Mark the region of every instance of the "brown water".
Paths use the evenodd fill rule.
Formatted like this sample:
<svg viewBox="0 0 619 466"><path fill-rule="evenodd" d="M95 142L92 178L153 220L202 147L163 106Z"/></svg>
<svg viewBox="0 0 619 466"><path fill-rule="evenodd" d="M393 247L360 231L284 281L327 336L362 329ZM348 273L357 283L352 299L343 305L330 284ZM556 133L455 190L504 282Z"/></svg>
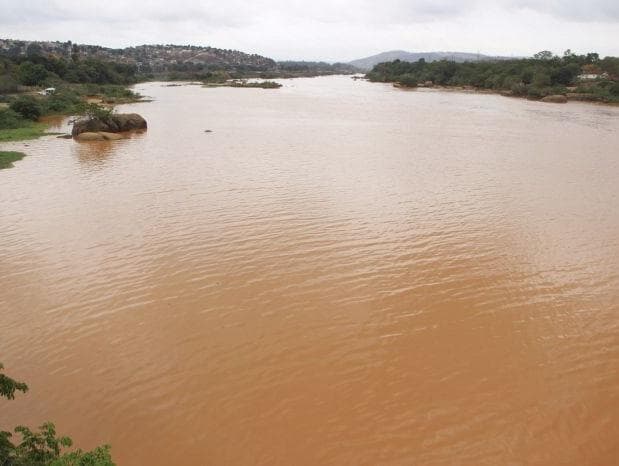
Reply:
<svg viewBox="0 0 619 466"><path fill-rule="evenodd" d="M24 148L31 155L0 175L0 358L11 375L28 381L32 391L16 400L0 402L0 428L53 420L83 448L110 442L118 465L540 464L611 465L619 459L619 109L585 104L550 105L494 96L428 91L407 92L342 77L290 80L279 90L166 87L156 83L137 87L156 101L122 107L146 116L149 132L124 141L80 144L52 137L3 147Z"/></svg>

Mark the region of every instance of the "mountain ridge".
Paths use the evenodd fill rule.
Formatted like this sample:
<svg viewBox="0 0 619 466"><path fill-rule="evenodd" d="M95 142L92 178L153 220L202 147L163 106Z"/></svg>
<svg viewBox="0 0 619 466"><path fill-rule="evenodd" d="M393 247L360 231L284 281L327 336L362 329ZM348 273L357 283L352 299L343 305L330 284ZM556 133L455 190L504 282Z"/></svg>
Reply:
<svg viewBox="0 0 619 466"><path fill-rule="evenodd" d="M486 55L478 53L445 51L422 52L410 52L402 50L392 50L348 62L351 65L365 71L369 71L376 65L380 63L393 61L398 59L402 61L415 62L422 58L429 62L446 59L458 62L473 61L500 60L511 58L512 57L494 56Z"/></svg>
<svg viewBox="0 0 619 466"><path fill-rule="evenodd" d="M59 58L96 59L133 65L137 66L140 71L166 71L171 67L211 66L226 69L270 70L276 68L277 64L273 59L256 54L251 54L235 50L201 46L168 44L142 45L120 48L112 48L95 45L83 44L76 44L69 41L30 41L10 39L0 39L0 55L6 55L12 57L27 56L38 53Z"/></svg>

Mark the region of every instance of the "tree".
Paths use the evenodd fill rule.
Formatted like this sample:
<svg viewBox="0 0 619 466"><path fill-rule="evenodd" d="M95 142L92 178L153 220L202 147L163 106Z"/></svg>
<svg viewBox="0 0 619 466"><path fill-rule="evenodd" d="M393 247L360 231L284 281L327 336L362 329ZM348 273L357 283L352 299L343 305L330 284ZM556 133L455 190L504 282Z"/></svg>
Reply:
<svg viewBox="0 0 619 466"><path fill-rule="evenodd" d="M551 73L551 80L553 85L559 84L560 85L571 85L580 72L580 68L576 63L572 63L564 66L562 66L556 69Z"/></svg>
<svg viewBox="0 0 619 466"><path fill-rule="evenodd" d="M43 65L39 64L35 64L29 61L26 61L21 63L18 69L17 75L20 82L25 85L41 85L48 76L48 71Z"/></svg>
<svg viewBox="0 0 619 466"><path fill-rule="evenodd" d="M57 437L54 424L48 422L40 426L37 433L24 426L17 426L13 431L21 436L21 442L17 444L11 443L12 433L7 431L0 431L0 465L5 466L115 466L110 455L110 447L106 445L98 447L88 453L78 449L72 452L62 453L62 449L72 446L72 440L65 436ZM12 400L16 391L26 392L29 388L25 383L17 381L0 372L0 396ZM0 362L0 371L4 368Z"/></svg>
<svg viewBox="0 0 619 466"><path fill-rule="evenodd" d="M2 373L0 373L0 397L4 397L10 400L14 399L14 395L16 391L20 391L26 393L29 387L23 382L19 382L9 377ZM3 363L0 363L0 371L4 369Z"/></svg>
<svg viewBox="0 0 619 466"><path fill-rule="evenodd" d="M552 52L550 51L545 50L539 52L534 55L534 59L541 60L549 60L553 58L554 56Z"/></svg>

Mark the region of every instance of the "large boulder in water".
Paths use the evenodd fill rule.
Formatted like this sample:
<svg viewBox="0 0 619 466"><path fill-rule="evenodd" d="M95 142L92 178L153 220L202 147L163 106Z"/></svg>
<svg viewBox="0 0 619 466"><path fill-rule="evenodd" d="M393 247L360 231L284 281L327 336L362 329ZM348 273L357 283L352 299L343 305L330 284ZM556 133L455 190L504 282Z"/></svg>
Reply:
<svg viewBox="0 0 619 466"><path fill-rule="evenodd" d="M101 141L105 140L103 134L96 132L91 132L88 131L80 133L74 137L80 141Z"/></svg>
<svg viewBox="0 0 619 466"><path fill-rule="evenodd" d="M72 133L73 137L85 132L98 132L115 133L134 130L145 129L147 128L146 120L138 114L133 113L131 114L113 114L104 119L98 118L93 118L81 119L75 122L73 126Z"/></svg>

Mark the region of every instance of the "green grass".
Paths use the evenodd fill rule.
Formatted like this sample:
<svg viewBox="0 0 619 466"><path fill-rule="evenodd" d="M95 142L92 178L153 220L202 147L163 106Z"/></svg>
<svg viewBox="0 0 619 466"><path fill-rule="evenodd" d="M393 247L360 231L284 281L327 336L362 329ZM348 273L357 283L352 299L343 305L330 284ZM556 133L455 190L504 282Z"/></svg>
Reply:
<svg viewBox="0 0 619 466"><path fill-rule="evenodd" d="M6 151L0 151L0 169L4 169L13 167L13 162L19 161L25 157L25 154L20 152Z"/></svg>
<svg viewBox="0 0 619 466"><path fill-rule="evenodd" d="M24 140L35 139L51 133L46 133L47 125L40 123L31 123L22 127L11 129L0 129L0 142L4 142Z"/></svg>

